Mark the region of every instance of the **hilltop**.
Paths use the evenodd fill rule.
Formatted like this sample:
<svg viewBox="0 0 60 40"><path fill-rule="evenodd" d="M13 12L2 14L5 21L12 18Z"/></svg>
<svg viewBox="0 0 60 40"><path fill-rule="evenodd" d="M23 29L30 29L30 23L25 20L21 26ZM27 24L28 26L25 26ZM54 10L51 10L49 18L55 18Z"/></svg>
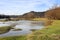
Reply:
<svg viewBox="0 0 60 40"><path fill-rule="evenodd" d="M19 17L21 18L28 19L39 18L44 18L45 16L45 12L41 12L29 11L31 12L24 13L24 14Z"/></svg>

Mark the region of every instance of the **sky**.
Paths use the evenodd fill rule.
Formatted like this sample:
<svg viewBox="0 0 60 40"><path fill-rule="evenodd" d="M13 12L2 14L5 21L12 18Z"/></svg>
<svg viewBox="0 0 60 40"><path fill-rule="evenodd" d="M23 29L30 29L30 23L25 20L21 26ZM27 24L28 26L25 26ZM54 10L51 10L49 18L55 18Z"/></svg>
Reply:
<svg viewBox="0 0 60 40"><path fill-rule="evenodd" d="M39 12L48 10L50 8L54 5L60 5L60 0L0 0L0 14L11 15L21 15L28 12L33 11L38 11L36 12L40 11Z"/></svg>

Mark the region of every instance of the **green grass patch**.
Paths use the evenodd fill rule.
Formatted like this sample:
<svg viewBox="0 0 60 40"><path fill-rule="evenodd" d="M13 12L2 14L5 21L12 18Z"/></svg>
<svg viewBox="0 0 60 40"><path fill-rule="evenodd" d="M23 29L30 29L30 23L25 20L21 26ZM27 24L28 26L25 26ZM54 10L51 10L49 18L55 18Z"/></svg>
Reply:
<svg viewBox="0 0 60 40"><path fill-rule="evenodd" d="M12 37L8 37L0 38L0 40L26 40L25 36L10 36Z"/></svg>
<svg viewBox="0 0 60 40"><path fill-rule="evenodd" d="M11 28L11 26L3 26L5 27L0 27L0 34L2 34L8 32Z"/></svg>

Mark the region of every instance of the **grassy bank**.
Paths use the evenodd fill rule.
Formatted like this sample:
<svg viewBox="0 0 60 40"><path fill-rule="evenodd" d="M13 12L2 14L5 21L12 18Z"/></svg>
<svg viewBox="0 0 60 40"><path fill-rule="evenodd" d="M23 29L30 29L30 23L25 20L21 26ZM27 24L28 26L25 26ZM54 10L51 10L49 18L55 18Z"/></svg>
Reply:
<svg viewBox="0 0 60 40"><path fill-rule="evenodd" d="M33 33L28 35L27 38L27 40L60 40L60 20L54 20L54 23L53 21L52 25L47 26L43 29L38 31L33 32Z"/></svg>
<svg viewBox="0 0 60 40"><path fill-rule="evenodd" d="M11 28L11 26L3 26L5 27L0 27L0 34L2 34L8 32Z"/></svg>

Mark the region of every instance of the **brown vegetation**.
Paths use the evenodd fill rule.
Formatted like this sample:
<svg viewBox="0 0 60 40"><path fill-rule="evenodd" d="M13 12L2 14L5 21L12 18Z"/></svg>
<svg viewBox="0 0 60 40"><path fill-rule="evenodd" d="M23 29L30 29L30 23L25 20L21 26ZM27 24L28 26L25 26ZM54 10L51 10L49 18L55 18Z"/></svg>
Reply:
<svg viewBox="0 0 60 40"><path fill-rule="evenodd" d="M60 7L56 7L56 8L48 10L45 14L45 17L49 19L54 19L58 20L56 19L60 20Z"/></svg>
<svg viewBox="0 0 60 40"><path fill-rule="evenodd" d="M46 20L45 22L45 26L52 25L53 21L54 20Z"/></svg>

